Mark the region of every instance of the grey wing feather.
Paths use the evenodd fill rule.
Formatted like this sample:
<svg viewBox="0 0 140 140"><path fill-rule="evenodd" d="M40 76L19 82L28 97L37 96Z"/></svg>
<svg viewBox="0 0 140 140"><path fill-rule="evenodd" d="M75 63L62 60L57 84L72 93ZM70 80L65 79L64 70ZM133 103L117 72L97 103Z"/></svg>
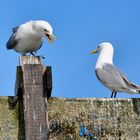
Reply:
<svg viewBox="0 0 140 140"><path fill-rule="evenodd" d="M124 76L122 77L125 82L127 85L128 86L131 88L135 88L140 90L140 89L139 85L137 85L133 83Z"/></svg>
<svg viewBox="0 0 140 140"><path fill-rule="evenodd" d="M109 68L109 65L111 66L110 67L111 67L115 67L113 68L116 69L116 70L120 75L123 79L126 85L131 88L140 88L140 87L129 80L118 68L112 65L111 64L108 64L107 68L108 66Z"/></svg>
<svg viewBox="0 0 140 140"><path fill-rule="evenodd" d="M16 41L16 37L17 31L19 27L19 26L15 27L14 27L12 31L13 31L13 32L8 41L6 44L7 49L11 49L15 47L17 45L18 41L17 39Z"/></svg>
<svg viewBox="0 0 140 140"><path fill-rule="evenodd" d="M118 68L113 65L109 64L106 63L103 67L102 69L96 69L96 74L98 79L104 84L108 87L115 90L115 89L120 88L120 89L124 89L128 90L128 86L130 88L138 88L140 87L136 85L130 81L128 79Z"/></svg>

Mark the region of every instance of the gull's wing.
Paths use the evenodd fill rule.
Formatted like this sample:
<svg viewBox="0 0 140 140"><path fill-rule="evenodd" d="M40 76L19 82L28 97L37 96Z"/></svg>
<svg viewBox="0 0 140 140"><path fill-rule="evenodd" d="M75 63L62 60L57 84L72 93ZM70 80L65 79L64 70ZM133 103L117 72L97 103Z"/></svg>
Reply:
<svg viewBox="0 0 140 140"><path fill-rule="evenodd" d="M43 41L42 41L38 49L39 50L42 46L43 45Z"/></svg>
<svg viewBox="0 0 140 140"><path fill-rule="evenodd" d="M140 87L136 85L127 79L127 78L118 68L111 64L106 63L106 64L103 65L102 69L98 68L96 69L96 73L97 77L102 83L113 91L113 90L116 91L123 91L130 92L128 91L132 92L133 88L135 91L135 93L137 89L139 93Z"/></svg>
<svg viewBox="0 0 140 140"><path fill-rule="evenodd" d="M6 44L7 49L11 49L15 47L17 45L18 41L17 39L16 41L16 37L17 31L19 27L19 26L15 27L14 27L12 31L13 31L13 32L8 41Z"/></svg>

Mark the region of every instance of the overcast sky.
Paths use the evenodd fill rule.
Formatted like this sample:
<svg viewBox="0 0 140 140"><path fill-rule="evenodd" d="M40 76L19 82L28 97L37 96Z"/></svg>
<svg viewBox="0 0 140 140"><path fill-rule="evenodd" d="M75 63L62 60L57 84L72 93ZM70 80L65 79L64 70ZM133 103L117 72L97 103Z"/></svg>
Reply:
<svg viewBox="0 0 140 140"><path fill-rule="evenodd" d="M37 1L33 0L26 0L22 1L16 0L2 0L0 6L0 29L1 33L0 42L0 57L1 55L0 63L1 67L0 72L0 95L4 96L9 95L14 95L14 91L16 68L20 54L10 50L6 50L5 45L11 34L12 27L16 26L30 20L35 20L39 19L48 21L52 26L57 39L51 47L45 38L42 48L38 51L38 55L42 55L47 58L44 61L44 65L52 65L53 79L53 89L52 96L67 97L110 97L111 92L98 81L95 74L94 69L98 55L89 55L90 51L94 50L102 42L107 41L112 43L115 49L114 60L114 64L122 70L132 82L140 85L140 36L140 1L136 0L132 1L128 0L119 0L115 1L111 0L68 0L70 1L62 0L41 0ZM119 93L116 97L123 98L133 98L140 97L140 95L130 95L126 93Z"/></svg>

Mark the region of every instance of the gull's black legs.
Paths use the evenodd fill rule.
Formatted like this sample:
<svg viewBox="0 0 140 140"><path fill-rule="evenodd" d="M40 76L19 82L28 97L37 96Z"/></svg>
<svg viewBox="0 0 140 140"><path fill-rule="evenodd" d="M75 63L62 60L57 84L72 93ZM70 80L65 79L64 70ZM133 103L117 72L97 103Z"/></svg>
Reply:
<svg viewBox="0 0 140 140"><path fill-rule="evenodd" d="M114 92L112 92L111 97L112 98L113 98Z"/></svg>
<svg viewBox="0 0 140 140"><path fill-rule="evenodd" d="M116 98L117 92L115 92L114 97L115 98Z"/></svg>
<svg viewBox="0 0 140 140"><path fill-rule="evenodd" d="M112 92L111 97L111 98L116 98L117 92ZM114 97L113 96L114 94Z"/></svg>

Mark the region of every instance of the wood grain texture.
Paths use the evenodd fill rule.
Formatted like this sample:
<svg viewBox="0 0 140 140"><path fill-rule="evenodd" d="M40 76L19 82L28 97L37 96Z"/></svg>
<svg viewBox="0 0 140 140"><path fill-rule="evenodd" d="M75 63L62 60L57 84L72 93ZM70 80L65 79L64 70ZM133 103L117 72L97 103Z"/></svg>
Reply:
<svg viewBox="0 0 140 140"><path fill-rule="evenodd" d="M24 115L22 115L24 118L25 130L25 134L26 140L47 140L48 138L48 125L49 127L48 121L47 102L47 97L48 99L51 95L52 87L52 79L51 66L47 67L43 66L42 62L42 58L38 56L21 56L20 59L20 66L17 67L16 83L15 88L15 95L20 97L19 98L23 100L23 109Z"/></svg>

